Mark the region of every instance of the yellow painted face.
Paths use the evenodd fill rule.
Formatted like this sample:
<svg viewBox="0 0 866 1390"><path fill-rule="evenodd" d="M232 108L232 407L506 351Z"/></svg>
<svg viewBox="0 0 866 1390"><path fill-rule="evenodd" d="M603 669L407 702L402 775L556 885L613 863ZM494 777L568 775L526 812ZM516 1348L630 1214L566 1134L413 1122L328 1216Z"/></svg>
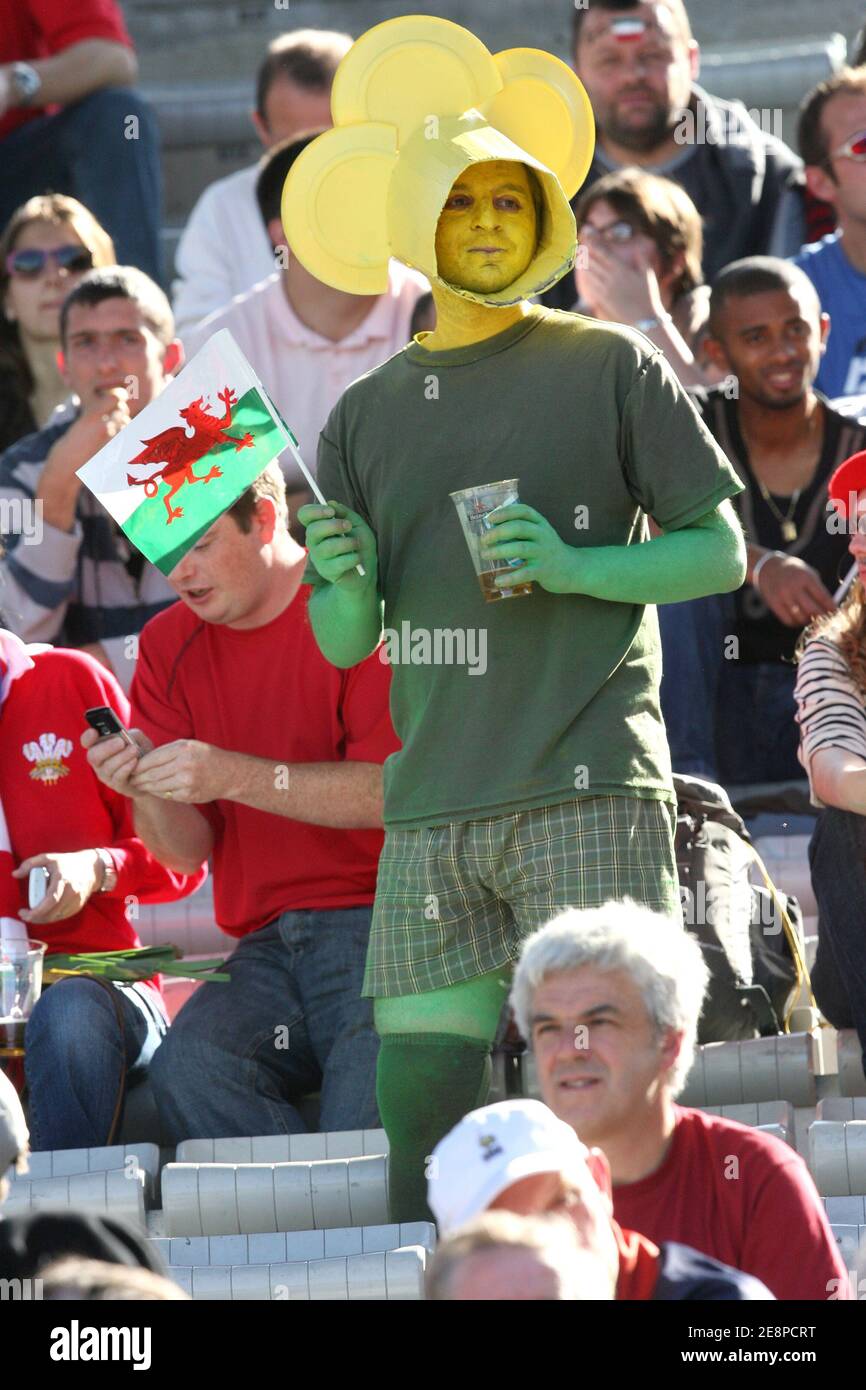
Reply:
<svg viewBox="0 0 866 1390"><path fill-rule="evenodd" d="M473 163L461 174L452 186L439 219L435 242L439 277L445 281L475 293L496 292L504 289L524 273L536 254L538 239L537 212L528 170L523 163L502 160Z"/></svg>

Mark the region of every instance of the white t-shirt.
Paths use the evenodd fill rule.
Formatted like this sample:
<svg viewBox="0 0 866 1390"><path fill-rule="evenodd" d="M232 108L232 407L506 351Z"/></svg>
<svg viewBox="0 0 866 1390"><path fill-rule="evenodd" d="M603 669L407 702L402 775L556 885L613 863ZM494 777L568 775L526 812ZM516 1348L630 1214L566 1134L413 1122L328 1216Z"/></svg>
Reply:
<svg viewBox="0 0 866 1390"><path fill-rule="evenodd" d="M213 183L201 195L191 213L177 248L175 261L178 277L172 286L173 306L178 336L185 340L187 333L210 314L224 307L235 296L247 290L274 271L274 254L255 196L255 186L260 167L254 164Z"/></svg>
<svg viewBox="0 0 866 1390"><path fill-rule="evenodd" d="M228 328L298 441L303 462L315 474L318 437L334 405L351 382L386 361L408 343L413 306L430 287L423 276L392 259L389 267L389 292L371 299L371 310L359 326L338 342L323 337L302 323L287 301L280 272L274 273L185 336L187 355L193 356L215 331ZM280 459L290 490L307 486L290 453L284 452Z"/></svg>

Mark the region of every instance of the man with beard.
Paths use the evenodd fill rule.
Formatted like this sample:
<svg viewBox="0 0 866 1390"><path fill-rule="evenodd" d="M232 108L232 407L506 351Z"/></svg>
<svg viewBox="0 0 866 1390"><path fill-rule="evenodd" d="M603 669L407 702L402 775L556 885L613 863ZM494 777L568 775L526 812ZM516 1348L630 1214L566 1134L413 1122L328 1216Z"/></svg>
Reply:
<svg viewBox="0 0 866 1390"><path fill-rule="evenodd" d="M683 0L593 0L592 6L574 8L574 66L589 95L596 119L597 141L595 156L581 192L609 171L635 165L681 184L697 207L704 221L704 273L709 282L728 261L754 254L794 255L804 240L802 162L778 137L763 131L741 103L720 100L697 85L700 57ZM566 308L567 283L562 281L544 301L553 307Z"/></svg>
<svg viewBox="0 0 866 1390"><path fill-rule="evenodd" d="M827 506L827 480L846 457L866 446L866 427L839 414L813 387L831 324L809 279L790 262L758 256L731 264L717 278L712 292L707 352L718 366L738 379L737 393L727 384L694 394L705 422L747 487L735 502L747 537L748 577L739 592L659 608L664 657L662 704L675 769L732 784L801 778L795 722L793 653L802 629L815 617L835 610L833 593L849 568L848 537Z"/></svg>

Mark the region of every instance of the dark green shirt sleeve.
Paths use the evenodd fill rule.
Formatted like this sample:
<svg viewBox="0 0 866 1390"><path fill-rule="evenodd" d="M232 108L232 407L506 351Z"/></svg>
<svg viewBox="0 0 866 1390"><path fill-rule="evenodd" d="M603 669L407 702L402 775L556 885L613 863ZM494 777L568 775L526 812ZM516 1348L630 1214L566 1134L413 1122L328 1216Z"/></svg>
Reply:
<svg viewBox="0 0 866 1390"><path fill-rule="evenodd" d="M737 495L744 489L729 461L705 425L663 354L656 353L643 362L626 397L622 413L621 456L628 487L637 502L664 530L680 529L718 506L723 500Z"/></svg>

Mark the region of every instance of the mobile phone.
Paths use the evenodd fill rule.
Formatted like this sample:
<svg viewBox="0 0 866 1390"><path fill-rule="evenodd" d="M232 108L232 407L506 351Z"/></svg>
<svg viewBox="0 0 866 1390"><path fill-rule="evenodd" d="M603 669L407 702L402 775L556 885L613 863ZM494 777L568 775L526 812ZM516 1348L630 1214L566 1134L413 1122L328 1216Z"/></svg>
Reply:
<svg viewBox="0 0 866 1390"><path fill-rule="evenodd" d="M48 870L43 865L31 869L28 876L28 905L30 909L37 908L45 897L50 876Z"/></svg>
<svg viewBox="0 0 866 1390"><path fill-rule="evenodd" d="M85 710L84 716L89 725L97 731L103 739L118 735L140 755L141 750L121 723L115 712L110 707L96 707Z"/></svg>

